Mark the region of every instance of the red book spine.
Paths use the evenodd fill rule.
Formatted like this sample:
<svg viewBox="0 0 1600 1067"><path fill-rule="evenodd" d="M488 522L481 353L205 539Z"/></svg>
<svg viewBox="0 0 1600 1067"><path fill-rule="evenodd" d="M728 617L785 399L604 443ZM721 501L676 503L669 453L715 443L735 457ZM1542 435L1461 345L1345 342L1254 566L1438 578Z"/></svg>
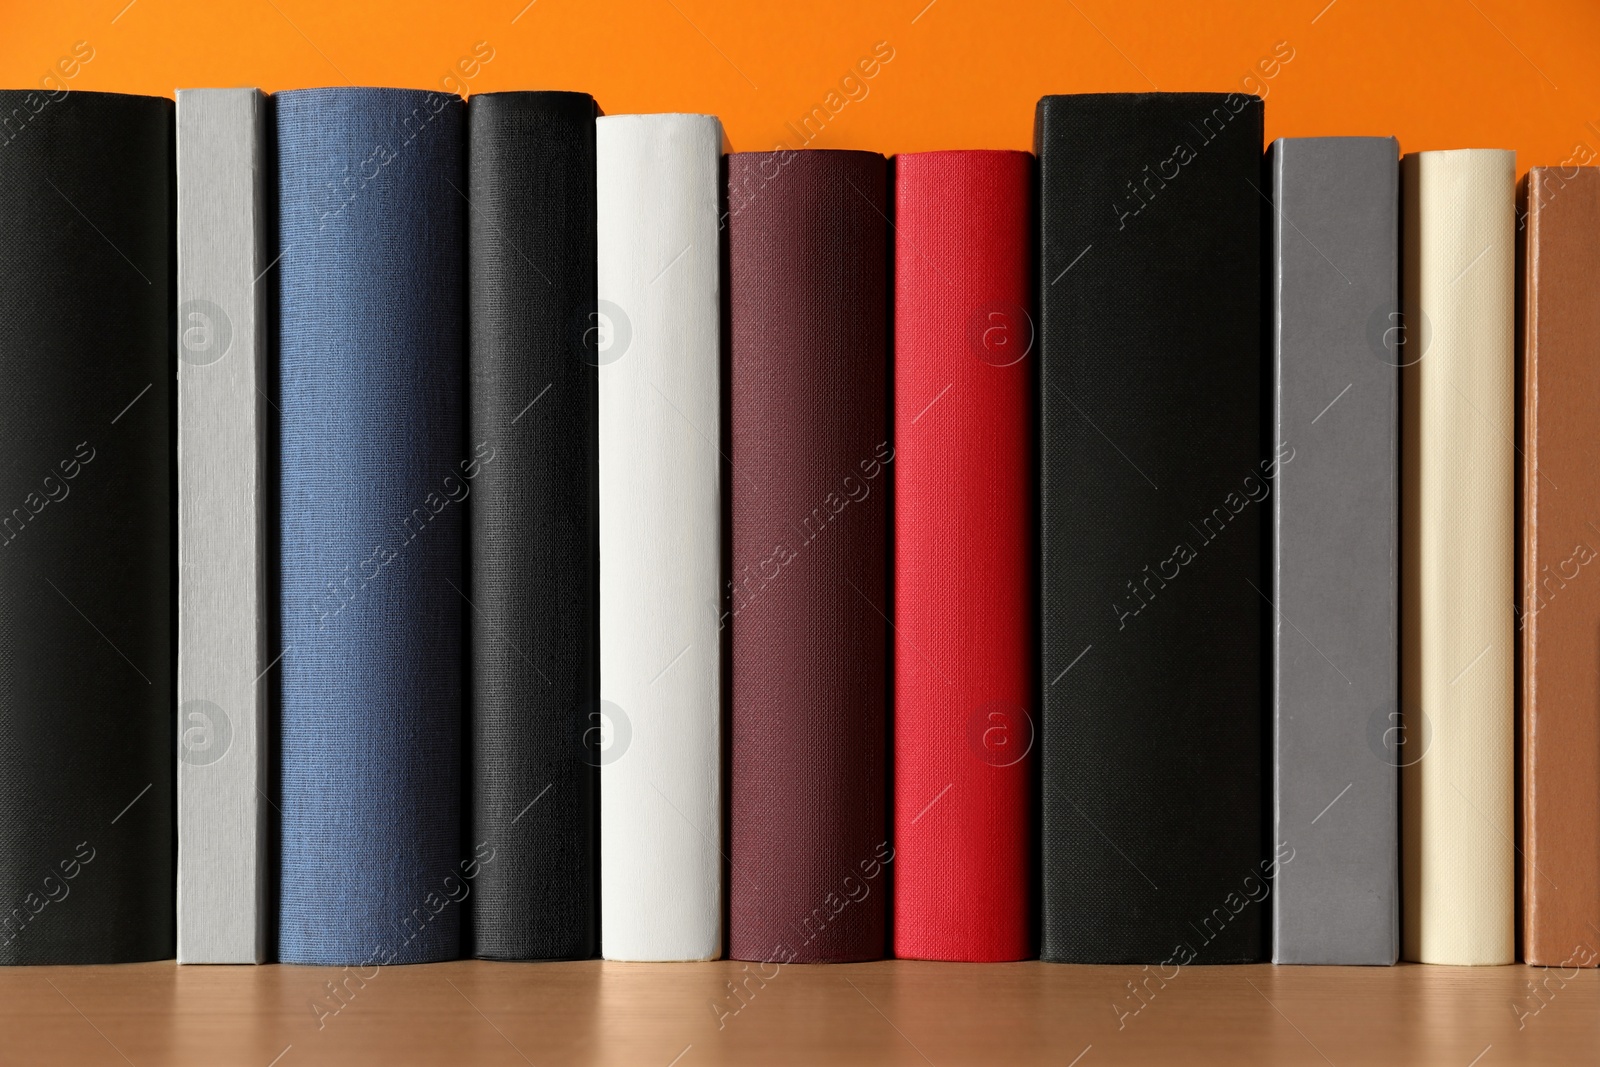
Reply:
<svg viewBox="0 0 1600 1067"><path fill-rule="evenodd" d="M1035 956L1030 921L1033 712L1032 503L1033 468L1030 430L1034 380L1031 249L1032 156L1024 151L946 151L896 157L895 392L894 886L893 951L898 957L979 962L1014 960Z"/></svg>

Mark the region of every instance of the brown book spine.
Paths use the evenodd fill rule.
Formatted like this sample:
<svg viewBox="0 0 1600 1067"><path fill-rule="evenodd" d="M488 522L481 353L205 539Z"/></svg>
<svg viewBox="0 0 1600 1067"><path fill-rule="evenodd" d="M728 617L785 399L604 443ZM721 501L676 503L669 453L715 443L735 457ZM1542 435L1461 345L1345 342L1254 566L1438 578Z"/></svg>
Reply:
<svg viewBox="0 0 1600 1067"><path fill-rule="evenodd" d="M884 157L864 151L783 151L729 155L728 243L731 365L731 587L723 618L731 624L731 707L729 953L733 959L815 962L871 961L884 955L891 846L886 828L887 560L889 467L887 324L887 177Z"/></svg>
<svg viewBox="0 0 1600 1067"><path fill-rule="evenodd" d="M1528 175L1523 241L1521 538L1518 625L1521 656L1521 868L1523 956L1527 963L1548 966L1595 966L1600 960L1600 420L1594 401L1600 394L1600 168L1534 168Z"/></svg>

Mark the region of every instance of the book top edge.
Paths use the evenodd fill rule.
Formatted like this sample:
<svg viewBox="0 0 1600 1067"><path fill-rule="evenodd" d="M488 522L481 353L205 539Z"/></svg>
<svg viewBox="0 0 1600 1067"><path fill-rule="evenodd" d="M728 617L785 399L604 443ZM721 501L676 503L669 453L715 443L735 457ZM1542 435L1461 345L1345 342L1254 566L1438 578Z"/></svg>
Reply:
<svg viewBox="0 0 1600 1067"><path fill-rule="evenodd" d="M1028 159L1033 159L1033 153L1027 150L974 148L972 149L950 149L895 153L890 158L898 160L935 160L943 158L989 158L994 159L1022 157Z"/></svg>
<svg viewBox="0 0 1600 1067"><path fill-rule="evenodd" d="M280 90L269 94L274 98L353 97L388 97L449 96L459 98L458 94L438 89L418 87L390 86L367 86L346 85L342 86L325 86Z"/></svg>
<svg viewBox="0 0 1600 1067"><path fill-rule="evenodd" d="M1436 159L1459 158L1473 156L1483 158L1502 157L1514 160L1517 152L1513 149L1507 149L1479 147L1481 148L1460 148L1418 151L1405 153L1402 159Z"/></svg>
<svg viewBox="0 0 1600 1067"><path fill-rule="evenodd" d="M1236 97L1244 97L1259 104L1263 102L1261 97L1254 94L1236 91L1188 92L1171 92L1154 91L1150 92L1115 92L1093 93L1047 94L1039 99L1038 106L1061 102L1137 102L1167 100L1178 102L1196 102L1208 100L1219 101Z"/></svg>
<svg viewBox="0 0 1600 1067"><path fill-rule="evenodd" d="M541 101L583 103L594 105L595 99L591 93L575 90L549 89L519 89L497 91L471 94L467 99L469 107L475 102L537 102Z"/></svg>
<svg viewBox="0 0 1600 1067"><path fill-rule="evenodd" d="M882 161L887 158L880 153L868 150L846 149L819 149L805 148L795 149L781 146L773 149L763 150L737 151L728 153L730 158L764 158L786 152L795 157L821 158L826 157L839 158L856 157L871 158Z"/></svg>
<svg viewBox="0 0 1600 1067"><path fill-rule="evenodd" d="M208 96L227 96L248 95L265 100L268 94L264 90L254 87L238 86L240 87L211 87L179 88L175 90L176 99L180 102L187 97Z"/></svg>
<svg viewBox="0 0 1600 1067"><path fill-rule="evenodd" d="M1299 145L1336 147L1341 145L1356 146L1373 145L1379 143L1386 143L1394 145L1398 156L1398 138L1391 135L1334 135L1329 136L1295 137L1280 137L1271 142L1272 148L1287 147Z"/></svg>
<svg viewBox="0 0 1600 1067"><path fill-rule="evenodd" d="M76 89L71 89L64 92L42 87L0 88L0 102L9 97L26 96L32 94L42 94L48 96L55 96L59 93L58 99L76 98L81 97L94 101L110 102L115 101L141 101L158 102L171 106L174 102L171 97L151 94L139 94Z"/></svg>
<svg viewBox="0 0 1600 1067"><path fill-rule="evenodd" d="M627 122L668 121L699 121L721 123L720 118L716 115L700 113L670 112L659 113L624 113L598 116L597 121L612 124Z"/></svg>
<svg viewBox="0 0 1600 1067"><path fill-rule="evenodd" d="M1527 173L1531 176L1536 174L1542 176L1548 176L1556 172L1588 174L1600 172L1600 166L1578 165L1571 166L1559 164L1531 166Z"/></svg>

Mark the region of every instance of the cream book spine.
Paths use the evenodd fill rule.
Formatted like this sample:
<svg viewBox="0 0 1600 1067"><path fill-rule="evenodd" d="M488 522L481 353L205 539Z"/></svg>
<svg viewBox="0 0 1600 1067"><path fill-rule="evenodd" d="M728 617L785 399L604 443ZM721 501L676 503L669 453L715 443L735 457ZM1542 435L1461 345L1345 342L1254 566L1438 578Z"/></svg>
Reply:
<svg viewBox="0 0 1600 1067"><path fill-rule="evenodd" d="M1402 775L1403 951L1407 960L1439 964L1508 964L1514 961L1514 418L1515 155L1512 151L1471 149L1408 154L1402 168L1404 235L1402 513Z"/></svg>

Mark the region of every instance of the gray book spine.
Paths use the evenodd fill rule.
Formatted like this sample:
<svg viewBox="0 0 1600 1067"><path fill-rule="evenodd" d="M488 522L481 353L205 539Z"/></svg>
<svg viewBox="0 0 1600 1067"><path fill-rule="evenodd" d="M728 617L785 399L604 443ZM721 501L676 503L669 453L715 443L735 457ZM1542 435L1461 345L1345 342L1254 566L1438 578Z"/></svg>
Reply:
<svg viewBox="0 0 1600 1067"><path fill-rule="evenodd" d="M178 961L185 963L255 963L264 956L265 790L268 618L265 608L263 496L267 321L265 193L266 97L256 89L184 90L177 94L179 617L178 694Z"/></svg>
<svg viewBox="0 0 1600 1067"><path fill-rule="evenodd" d="M1422 344L1398 348L1406 326L1399 311L1398 144L1393 138L1278 139L1269 155L1272 190L1271 246L1276 453L1271 570L1273 604L1273 809L1278 866L1272 911L1274 963L1392 965L1398 953L1398 838L1399 386L1399 364L1416 355Z"/></svg>

